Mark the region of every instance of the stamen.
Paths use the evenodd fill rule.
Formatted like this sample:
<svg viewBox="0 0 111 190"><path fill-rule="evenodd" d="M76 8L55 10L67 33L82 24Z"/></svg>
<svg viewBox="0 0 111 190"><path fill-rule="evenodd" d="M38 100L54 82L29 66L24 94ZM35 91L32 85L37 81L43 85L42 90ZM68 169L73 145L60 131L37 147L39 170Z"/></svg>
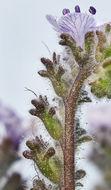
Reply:
<svg viewBox="0 0 111 190"><path fill-rule="evenodd" d="M76 13L80 13L81 11L79 6L77 6L79 5L75 6L75 11Z"/></svg>
<svg viewBox="0 0 111 190"><path fill-rule="evenodd" d="M90 6L89 11L91 14L95 15L96 13L96 9L92 6Z"/></svg>
<svg viewBox="0 0 111 190"><path fill-rule="evenodd" d="M71 12L70 11L69 9L63 9L62 13L64 14L62 15L65 15Z"/></svg>

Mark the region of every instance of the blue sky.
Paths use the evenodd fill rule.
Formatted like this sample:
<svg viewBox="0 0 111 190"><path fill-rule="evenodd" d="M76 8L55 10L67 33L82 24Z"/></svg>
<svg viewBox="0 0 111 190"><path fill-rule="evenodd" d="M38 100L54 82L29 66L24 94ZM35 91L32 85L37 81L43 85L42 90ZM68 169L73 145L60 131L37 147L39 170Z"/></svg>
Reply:
<svg viewBox="0 0 111 190"><path fill-rule="evenodd" d="M31 93L25 91L24 88L25 87L31 88L33 90L37 93L48 94L48 96L51 96L51 91L53 94L53 91L49 82L50 81L45 81L37 75L37 70L43 67L40 61L40 56L50 56L46 48L43 43L47 44L52 53L55 49L58 53L61 49L57 42L58 40L55 32L49 24L45 18L45 14L61 15L62 8L68 8L73 12L75 4L79 4L82 11L88 12L89 6L92 5L96 7L97 11L95 18L98 22L105 20L111 20L111 9L110 11L111 4L111 0L39 0L0 0L0 99L13 107L18 110L21 114L26 115L27 111L30 107L30 101L33 96Z"/></svg>

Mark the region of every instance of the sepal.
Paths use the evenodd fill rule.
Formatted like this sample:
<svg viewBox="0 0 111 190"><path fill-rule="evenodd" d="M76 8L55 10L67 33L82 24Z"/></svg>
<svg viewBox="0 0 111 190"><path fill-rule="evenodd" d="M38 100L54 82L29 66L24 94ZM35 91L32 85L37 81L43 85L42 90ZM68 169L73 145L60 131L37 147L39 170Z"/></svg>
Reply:
<svg viewBox="0 0 111 190"><path fill-rule="evenodd" d="M55 91L57 95L61 97L65 97L67 95L68 91L68 84L64 81L62 79L63 74L64 76L65 71L63 67L58 63L56 53L54 52L53 54L52 61L49 59L43 58L45 57L41 58L41 62L43 63L46 68L46 70L40 70L38 73L40 76L49 78L51 81Z"/></svg>
<svg viewBox="0 0 111 190"><path fill-rule="evenodd" d="M56 140L61 140L63 136L63 128L61 123L58 118L57 118L55 114L56 114L55 108L53 107L50 108L49 105L48 101L47 103L47 98L45 97L44 99L41 95L38 100L33 100L30 102L34 105L35 109L32 109L28 112L31 112L29 113L40 118L43 122L47 130L51 136L52 137Z"/></svg>
<svg viewBox="0 0 111 190"><path fill-rule="evenodd" d="M62 173L63 173L62 169L62 165L61 161L57 155L56 157L55 149L52 147L48 148L48 143L43 143L43 142L42 138L36 137L36 139L31 141L27 141L27 143L26 143L31 150L24 151L23 156L28 159L32 159L35 163L44 176L46 177L54 183L56 184L60 184L62 180ZM36 141L37 138L37 142ZM39 144L38 142L39 140ZM35 144L37 143L37 145Z"/></svg>

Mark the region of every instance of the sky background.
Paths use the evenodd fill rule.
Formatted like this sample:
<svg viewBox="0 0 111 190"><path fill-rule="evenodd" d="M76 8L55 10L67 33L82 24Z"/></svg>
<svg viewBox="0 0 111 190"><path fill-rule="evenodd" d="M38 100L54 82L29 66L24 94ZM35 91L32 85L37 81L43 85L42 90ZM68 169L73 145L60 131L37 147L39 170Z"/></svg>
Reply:
<svg viewBox="0 0 111 190"><path fill-rule="evenodd" d="M26 116L28 113L27 111L30 107L30 101L33 96L33 94L25 91L24 88L27 87L33 90L38 94L48 94L48 96L51 96L51 92L53 92L50 82L38 76L37 71L43 67L39 60L43 56L50 57L49 53L43 43L47 44L47 45L51 52L55 51L60 52L62 48L58 45L58 41L56 33L51 26L47 21L45 17L46 14L51 14L61 16L62 8L69 8L73 12L76 4L79 4L81 8L81 11L88 12L89 6L92 5L96 7L97 11L95 18L99 23L105 20L111 20L111 11L110 7L111 1L109 0L47 0L0 0L0 99L5 103L12 106L14 108L22 115Z"/></svg>
<svg viewBox="0 0 111 190"><path fill-rule="evenodd" d="M46 95L46 94L50 97L55 96L51 83L47 80L45 80L37 74L37 71L44 68L40 60L41 56L51 57L44 43L47 45L51 52L55 51L60 53L61 48L58 44L58 39L56 33L52 28L52 27L47 21L45 17L46 14L50 14L60 16L63 8L69 8L73 13L75 5L79 4L82 12L88 12L89 7L92 5L97 9L97 13L95 16L97 23L101 23L105 21L111 21L111 0L39 0L0 0L0 100L17 110L18 113L25 117L29 117L28 111L31 107L30 100L35 96L31 93L25 91L25 87L30 88L38 94ZM97 181L99 179L95 174L95 168L91 169L87 162L85 165L83 159L81 164L79 161L79 165L84 165L88 169L89 175L86 180L90 186L92 178ZM79 153L84 156L84 148L82 149L83 153ZM84 190L88 190L87 184ZM29 165L27 165L26 170L28 170Z"/></svg>

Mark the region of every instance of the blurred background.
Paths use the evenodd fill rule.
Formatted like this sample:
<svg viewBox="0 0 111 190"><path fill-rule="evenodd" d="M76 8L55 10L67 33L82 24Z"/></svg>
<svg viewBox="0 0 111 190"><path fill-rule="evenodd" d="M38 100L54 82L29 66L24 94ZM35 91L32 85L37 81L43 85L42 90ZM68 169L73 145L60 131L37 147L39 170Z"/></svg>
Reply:
<svg viewBox="0 0 111 190"><path fill-rule="evenodd" d="M34 97L33 93L26 91L25 88L26 87L32 90L37 94L47 95L50 101L55 94L49 81L44 79L37 74L37 71L44 67L40 62L40 58L43 56L49 57L50 59L52 51L61 52L62 50L58 43L58 39L56 33L49 24L45 18L46 14L50 14L58 16L62 16L61 15L63 8L69 8L73 12L76 4L79 4L81 8L81 11L88 13L88 10L91 5L97 9L97 14L94 16L98 24L99 24L105 21L111 21L111 13L110 8L111 2L108 0L95 0L63 0L59 1L55 0L39 0L0 0L0 102L3 102L5 111L8 114L3 114L6 116L10 116L10 111L7 112L7 106L14 111L15 115L21 120L26 120L25 128L30 128L29 124L31 120L28 111L31 107L30 100ZM90 150L91 145L83 145L78 156L80 160L77 165L87 168L87 176L84 181L84 190L88 190L92 186L102 179L101 172L95 168L94 164L93 166L89 163L84 161L88 151ZM23 159L22 163L18 163L11 168L10 172L19 170L22 175L30 180L30 186L32 182L32 178L35 174L33 164L31 165L29 161ZM82 114L79 113L80 110L77 111L80 115L82 128L87 126L83 125L87 122L86 112L87 114L88 103L86 107L85 104L81 109ZM7 123L3 120L0 125L0 132L1 140L5 133L6 137L7 137L6 127L4 131L4 126ZM99 100L90 94L95 105L97 101L103 103L106 99ZM25 142L19 151L20 156L25 147ZM30 129L28 135L28 136L32 136ZM23 171L21 171L20 166L24 166ZM11 119L15 121L15 117L13 118L11 114ZM89 91L88 87L85 89ZM7 140L5 143L7 144Z"/></svg>

